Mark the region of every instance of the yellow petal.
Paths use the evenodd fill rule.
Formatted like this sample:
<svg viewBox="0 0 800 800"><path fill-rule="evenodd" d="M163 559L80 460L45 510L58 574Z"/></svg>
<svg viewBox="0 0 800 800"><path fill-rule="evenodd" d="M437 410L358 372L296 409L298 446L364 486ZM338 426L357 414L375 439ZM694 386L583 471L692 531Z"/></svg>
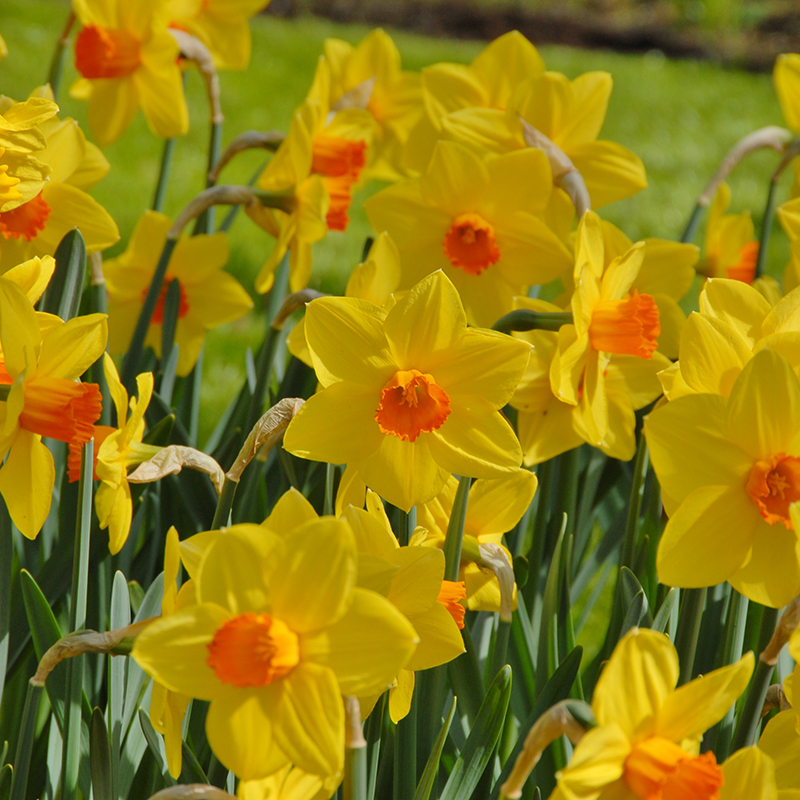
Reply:
<svg viewBox="0 0 800 800"><path fill-rule="evenodd" d="M206 735L209 743L220 762L243 780L263 778L290 764L290 759L277 744L274 737L275 727L273 718L282 682L260 689L242 689L226 686L211 703L206 719Z"/></svg>
<svg viewBox="0 0 800 800"><path fill-rule="evenodd" d="M692 395L677 399L651 412L646 418L644 429L650 451L650 456L662 487L665 509L670 516L674 513L678 505L698 486L710 485L743 487L753 463L753 459L729 439L726 428L726 400L718 395Z"/></svg>
<svg viewBox="0 0 800 800"><path fill-rule="evenodd" d="M592 206L596 209L630 196L647 187L645 168L640 158L623 146L609 141L595 141L570 148L568 154L574 165L584 179L592 201Z"/></svg>
<svg viewBox="0 0 800 800"><path fill-rule="evenodd" d="M91 95L89 99L88 122L94 136L100 146L105 147L118 139L134 120L139 107L139 101L134 79L131 76L119 79L114 78L91 80Z"/></svg>
<svg viewBox="0 0 800 800"><path fill-rule="evenodd" d="M465 651L462 635L453 617L441 602L435 601L427 611L410 620L420 640L415 652L407 664L407 668L413 670L426 669L446 663L461 655ZM429 548L418 548L440 553L440 551Z"/></svg>
<svg viewBox="0 0 800 800"><path fill-rule="evenodd" d="M511 475L497 479L476 481L470 489L466 523L464 528L477 537L487 534L504 533L511 530L519 521L532 501L538 482L535 474L525 469L521 469Z"/></svg>
<svg viewBox="0 0 800 800"><path fill-rule="evenodd" d="M359 554L366 554L388 560L399 547L398 543L388 523L383 523L363 508L349 506L343 511L342 515L352 528ZM392 569L395 575L396 570Z"/></svg>
<svg viewBox="0 0 800 800"><path fill-rule="evenodd" d="M78 378L93 364L97 361L104 352L107 340L107 331L106 314L92 314L74 318L48 332L43 338L39 364L38 374L52 377L72 380Z"/></svg>
<svg viewBox="0 0 800 800"><path fill-rule="evenodd" d="M0 279L0 342L2 346L5 369L13 379L28 369L25 377L33 377L40 352L41 338L38 321L30 301L18 285L9 281Z"/></svg>
<svg viewBox="0 0 800 800"><path fill-rule="evenodd" d="M592 705L598 723L603 727L615 722L627 737L648 735L665 700L675 687L679 673L678 657L674 647L665 635L646 629L634 629L618 643L602 673L595 689Z"/></svg>
<svg viewBox="0 0 800 800"><path fill-rule="evenodd" d="M706 281L700 296L699 305L702 314L713 317L733 327L745 340L750 348L764 334L773 330L762 331L762 324L772 310L766 299L756 290L741 281L718 278L711 278Z"/></svg>
<svg viewBox="0 0 800 800"><path fill-rule="evenodd" d="M659 547L657 561L659 580L666 585L685 587L699 587L712 586L728 579L748 561L757 533L763 521L755 505L742 486L701 486L687 496L671 517L664 531Z"/></svg>
<svg viewBox="0 0 800 800"><path fill-rule="evenodd" d="M132 653L133 657L146 672L172 691L184 693L192 697L209 700L220 694L224 686L206 662L208 655L207 645L211 642L217 629L231 616L224 609L213 604L198 604L153 622L137 637Z"/></svg>
<svg viewBox="0 0 800 800"><path fill-rule="evenodd" d="M750 651L736 663L713 671L680 687L666 698L657 721L656 734L679 743L686 739L700 741L704 732L721 720L747 687L754 668L754 656Z"/></svg>
<svg viewBox="0 0 800 800"><path fill-rule="evenodd" d="M336 623L322 631L303 637L303 657L316 663L330 667L337 676L342 694L364 696L381 693L389 686L399 670L407 664L416 647L418 636L409 622L389 601L372 591L356 588L353 592L352 604L345 615Z"/></svg>
<svg viewBox="0 0 800 800"><path fill-rule="evenodd" d="M318 515L309 501L295 488L291 488L281 496L263 525L279 535L284 536L304 523L317 519Z"/></svg>
<svg viewBox="0 0 800 800"><path fill-rule="evenodd" d="M758 750L763 751L774 763L774 779L779 787L797 787L800 783L800 737L796 731L797 711L793 709L778 712L767 724L758 741Z"/></svg>
<svg viewBox="0 0 800 800"><path fill-rule="evenodd" d="M55 471L53 458L48 449L42 442L40 436L25 430L19 430L5 462L0 470L0 489L12 520L23 535L29 539L35 539L42 527L49 513L55 478Z"/></svg>
<svg viewBox="0 0 800 800"><path fill-rule="evenodd" d="M776 60L773 75L773 79L784 116L789 127L796 131L800 131L800 90L800 57L796 54L780 54Z"/></svg>
<svg viewBox="0 0 800 800"><path fill-rule="evenodd" d="M355 585L357 574L357 557L354 537L346 521L325 517L305 523L285 536L286 556L272 576L270 587L272 609L276 616L286 622L293 631L300 633L316 630L333 624L345 613L350 601L350 593Z"/></svg>
<svg viewBox="0 0 800 800"><path fill-rule="evenodd" d="M732 390L728 405L727 425L730 438L754 458L770 457L781 452L794 452L793 444L800 435L800 384L796 375L785 358L769 350L764 350L756 354L744 368Z"/></svg>
<svg viewBox="0 0 800 800"><path fill-rule="evenodd" d="M719 800L778 800L778 793L775 776L775 767L768 756L757 747L749 747L738 750L722 765L724 781L719 793Z"/></svg>
<svg viewBox="0 0 800 800"><path fill-rule="evenodd" d="M409 669L402 669L397 676L397 685L392 687L389 694L389 709L390 717L395 724L406 717L410 710L415 684L415 678L414 671Z"/></svg>
<svg viewBox="0 0 800 800"><path fill-rule="evenodd" d="M622 777L624 761L630 752L631 745L622 728L615 724L608 724L589 730L576 747L569 765L557 774L558 787L566 800L581 800L598 797L600 792L616 782Z"/></svg>
<svg viewBox="0 0 800 800"><path fill-rule="evenodd" d="M520 82L543 73L545 68L544 62L535 47L518 31L510 31L491 42L473 61L471 65L472 70L482 78L489 91L488 102L497 107L505 107Z"/></svg>
<svg viewBox="0 0 800 800"><path fill-rule="evenodd" d="M344 755L344 710L339 686L332 670L320 665L303 661L281 681L281 690L271 716L275 743L298 768L311 774L328 775L342 771Z"/></svg>

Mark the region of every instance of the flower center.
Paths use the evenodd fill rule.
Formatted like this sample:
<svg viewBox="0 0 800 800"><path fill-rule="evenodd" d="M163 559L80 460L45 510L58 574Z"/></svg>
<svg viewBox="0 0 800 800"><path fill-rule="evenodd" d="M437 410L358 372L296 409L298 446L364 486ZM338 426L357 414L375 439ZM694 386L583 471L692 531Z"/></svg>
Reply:
<svg viewBox="0 0 800 800"><path fill-rule="evenodd" d="M442 585L437 600L444 605L455 621L459 629L464 629L464 618L466 609L459 601L466 598L466 590L464 581L453 582L455 581L442 580Z"/></svg>
<svg viewBox="0 0 800 800"><path fill-rule="evenodd" d="M352 201L352 189L353 181L349 175L343 175L336 177L323 177L323 183L328 193L330 199L328 212L326 216L326 223L329 230L345 231L349 223L349 208Z"/></svg>
<svg viewBox="0 0 800 800"><path fill-rule="evenodd" d="M495 239L495 232L493 226L476 213L465 213L456 217L446 235L443 243L445 254L452 265L462 269L469 275L480 275L485 269L494 264L500 259L501 253Z"/></svg>
<svg viewBox="0 0 800 800"><path fill-rule="evenodd" d="M164 279L160 293L154 309L151 321L154 324L162 324L163 321L166 297L170 285L174 278L167 276ZM188 313L190 307L182 285L179 282L180 295L178 313L178 318L181 319ZM149 286L142 291L142 299L143 303L149 288Z"/></svg>
<svg viewBox="0 0 800 800"><path fill-rule="evenodd" d="M727 268L727 278L744 282L751 285L754 279L759 249L759 243L754 240L745 244L741 249L739 255L739 261L735 264Z"/></svg>
<svg viewBox="0 0 800 800"><path fill-rule="evenodd" d="M787 529L793 530L789 509L791 504L800 499L800 459L780 453L771 458L757 460L751 470L746 485L746 490L766 521L771 524L782 522Z"/></svg>
<svg viewBox="0 0 800 800"><path fill-rule="evenodd" d="M599 300L593 310L589 330L591 346L596 350L609 353L635 355L649 360L657 347L657 338L661 331L659 321L659 312L654 300L649 294L640 295L635 289L632 296L619 300Z"/></svg>
<svg viewBox="0 0 800 800"><path fill-rule="evenodd" d="M431 432L442 426L450 413L450 400L446 392L436 384L433 376L413 370L400 370L387 382L381 393L380 404L375 417L381 432L396 436L406 441L415 441L421 432Z"/></svg>
<svg viewBox="0 0 800 800"><path fill-rule="evenodd" d="M139 40L128 31L123 29L109 29L94 25L88 25L81 30L76 39L75 46L75 66L84 78L92 79L125 77L136 71L141 62Z"/></svg>
<svg viewBox="0 0 800 800"><path fill-rule="evenodd" d="M320 134L314 137L312 145L312 172L325 176L336 177L347 175L354 181L358 179L365 164L366 142L362 140L353 140Z"/></svg>
<svg viewBox="0 0 800 800"><path fill-rule="evenodd" d="M0 163L0 207L3 207L6 203L16 201L22 199L22 194L15 188L20 182L20 178L8 175L9 165ZM6 149L0 146L0 161L6 150Z"/></svg>
<svg viewBox="0 0 800 800"><path fill-rule="evenodd" d="M217 629L211 642L207 645L209 653L207 663L222 682L238 687L266 686L288 674L300 661L299 639L282 621L266 613L246 612L225 622Z"/></svg>
<svg viewBox="0 0 800 800"><path fill-rule="evenodd" d="M9 211L0 213L0 234L6 239L14 238L18 239L23 238L30 243L44 228L51 213L51 208L40 192L37 196Z"/></svg>
<svg viewBox="0 0 800 800"><path fill-rule="evenodd" d="M633 793L642 800L717 800L724 781L722 770L717 764L714 754L710 752L694 757L673 742L659 736L653 736L634 745L624 764L623 779Z"/></svg>
<svg viewBox="0 0 800 800"><path fill-rule="evenodd" d="M84 444L92 438L94 432L93 424L100 416L102 405L102 397L97 384L75 382L60 378L46 377L37 377L24 382L24 406L19 418L20 427L34 433L76 445Z"/></svg>

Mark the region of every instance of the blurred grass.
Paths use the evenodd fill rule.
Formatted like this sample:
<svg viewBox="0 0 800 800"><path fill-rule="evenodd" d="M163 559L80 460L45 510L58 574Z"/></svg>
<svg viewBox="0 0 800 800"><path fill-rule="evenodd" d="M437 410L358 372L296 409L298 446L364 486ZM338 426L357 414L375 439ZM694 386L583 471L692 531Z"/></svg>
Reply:
<svg viewBox="0 0 800 800"><path fill-rule="evenodd" d="M541 51L548 67L573 77L592 69L612 72L615 84L602 136L630 147L646 164L650 186L645 192L602 211L604 216L622 228L634 240L647 236L678 238L697 196L727 150L741 137L760 126L783 122L769 76L726 70L707 63L667 60L658 51L641 56L544 46ZM324 38L334 36L356 43L370 30L361 25L340 25L311 17L286 20L265 16L252 20L253 56L248 71L220 75L225 121L224 144L246 129L286 129L294 108L305 97ZM2 0L0 28L11 53L0 65L0 92L21 100L46 77L55 39L68 12L64 0ZM140 213L151 204L160 162L162 142L149 133L141 115L121 139L105 151L113 170L92 192L118 222L123 241L106 254L112 256L124 246ZM206 346L201 442L244 379L245 348L258 346L264 328L256 314L210 333ZM192 125L190 133L178 143L164 211L173 217L203 187L208 129L203 88L197 73L186 75ZM312 287L340 292L371 231L360 203L380 186L365 187L355 201L348 233L332 233L316 247ZM483 43L432 39L391 31L403 56L403 68L415 70L438 61L468 62L483 49ZM230 271L252 292L252 280L272 247L272 239L241 214L231 230ZM758 220L766 197L768 175L778 159L774 153L759 153L740 166L732 177L733 211L750 208ZM223 172L222 183L246 182L264 160L264 152L245 152ZM86 130L84 105L67 96L75 71L68 62L60 100L62 114L76 117ZM787 256L785 243L774 237L769 271L777 272Z"/></svg>

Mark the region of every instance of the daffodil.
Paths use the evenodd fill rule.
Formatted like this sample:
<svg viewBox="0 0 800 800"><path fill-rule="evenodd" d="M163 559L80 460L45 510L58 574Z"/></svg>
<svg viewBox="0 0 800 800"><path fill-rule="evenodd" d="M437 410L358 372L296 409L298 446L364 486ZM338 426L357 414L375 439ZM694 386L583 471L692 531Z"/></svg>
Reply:
<svg viewBox="0 0 800 800"><path fill-rule="evenodd" d="M755 239L753 222L749 211L733 214L725 214L730 204L730 188L723 182L717 191L710 209L705 231L704 256L697 267L697 272L707 277L733 279L749 284L753 283L758 255L759 245Z"/></svg>
<svg viewBox="0 0 800 800"><path fill-rule="evenodd" d="M402 70L400 54L391 38L382 29L375 29L356 46L339 39L326 39L323 48L324 56L330 67L331 79L329 104L333 109L356 108L366 109L374 119L376 128L365 177L391 181L397 180L405 174L401 161L402 150L412 127L422 114L420 78L418 74Z"/></svg>
<svg viewBox="0 0 800 800"><path fill-rule="evenodd" d="M311 273L312 259L311 245L325 237L328 231L327 216L330 206L330 197L321 174L312 174L313 152L313 131L319 117L319 109L311 100L306 100L296 112L292 120L289 132L258 181L258 188L273 195L276 208L256 204L245 211L254 221L277 239L274 249L254 281L258 293L268 292L273 283L275 270L288 251L289 255L289 284L292 291L298 291L306 286Z"/></svg>
<svg viewBox="0 0 800 800"><path fill-rule="evenodd" d="M72 87L73 96L89 101L88 119L90 128L102 147L117 140L133 120L140 106L151 129L156 135L166 138L186 134L189 122L180 68L178 64L179 47L167 29L168 17L166 2L143 2L131 3L126 0L73 0L73 8L82 25L75 41L75 66L81 77Z"/></svg>
<svg viewBox="0 0 800 800"><path fill-rule="evenodd" d="M155 730L163 735L169 773L176 780L180 777L182 762L182 724L186 709L191 699L189 696L171 691L155 680L152 689L150 707L150 718ZM193 581L189 580L182 585L178 591L177 580L180 563L180 546L177 531L173 526L168 530L165 545L164 570L163 576L164 588L161 613L162 619L194 604L196 600Z"/></svg>
<svg viewBox="0 0 800 800"><path fill-rule="evenodd" d="M505 35L488 46L471 67L458 69L453 65L439 65L424 71L425 108L440 138L462 141L494 153L505 153L529 147L524 134L524 123L530 125L558 146L566 155L584 179L594 208L598 208L636 193L647 186L644 166L636 155L619 143L597 140L603 124L612 87L612 76L603 72L586 73L571 81L559 73L546 71L537 52L519 33ZM417 144L423 152L426 148L412 138L408 149Z"/></svg>
<svg viewBox="0 0 800 800"><path fill-rule="evenodd" d="M0 269L16 264L33 256L52 255L63 237L74 227L79 227L89 254L104 249L119 241L117 225L103 207L85 192L108 172L109 164L97 147L88 141L75 120L55 116L40 122L38 129L44 137L44 149L36 153L36 158L49 168L48 180L35 196L11 210L0 212ZM26 105L0 96L0 112L12 115ZM26 103L37 99L47 103L53 99L49 87L40 87Z"/></svg>
<svg viewBox="0 0 800 800"><path fill-rule="evenodd" d="M726 580L745 596L766 605L781 607L800 592L800 557L792 507L800 495L800 382L788 361L770 349L757 353L743 368L727 398L717 394L692 394L675 400L649 414L644 428L653 464L661 486L664 508L670 518L659 545L657 560L659 580L665 584L684 587L712 586Z"/></svg>
<svg viewBox="0 0 800 800"><path fill-rule="evenodd" d="M706 282L699 297L699 311L691 314L681 333L679 361L658 375L665 392L670 400L695 392L706 392L728 396L741 371L757 351L768 348L787 357L793 365L800 367L795 354L800 343L800 292L796 289L780 300L774 307L753 287L736 280L714 278Z"/></svg>
<svg viewBox="0 0 800 800"><path fill-rule="evenodd" d="M283 536L256 525L237 525L214 537L204 551L195 573L197 603L152 623L137 639L132 654L146 672L172 691L211 701L205 725L208 741L220 761L244 780L268 777L292 763L311 775L332 775L343 767L344 717L341 695L379 693L414 652L417 638L411 625L386 599L373 592L356 587L357 559L354 535L345 521L325 517L299 526Z"/></svg>
<svg viewBox="0 0 800 800"><path fill-rule="evenodd" d="M538 484L536 476L528 470L520 469L514 474L497 479L475 481L470 488L466 513L459 579L465 581L467 609L500 612L501 598L500 588L496 576L482 564L479 546L487 544L502 546L503 535L509 531L518 523L529 507ZM431 501L420 505L417 510L417 521L420 529L412 537L410 544L442 548L444 543L458 483L452 476L440 494ZM516 603L516 589L514 595L514 607ZM510 561L512 555L506 550Z"/></svg>
<svg viewBox="0 0 800 800"><path fill-rule="evenodd" d="M301 457L353 466L367 486L398 507L406 510L439 494L450 473L473 477L499 477L516 471L522 458L513 430L498 411L507 403L527 363L529 346L504 335L468 328L458 293L443 272L435 272L418 284L388 312L355 298L322 298L312 301L306 313L306 336L322 391L310 398L291 422L284 437L284 448Z"/></svg>
<svg viewBox="0 0 800 800"><path fill-rule="evenodd" d="M228 0L167 0L167 10L170 21L170 26L185 30L200 39L210 51L217 69L244 70L250 61L251 47L251 38L249 24L249 18L257 14L269 5L270 0L243 0L233 3Z"/></svg>
<svg viewBox="0 0 800 800"><path fill-rule="evenodd" d="M715 799L724 782L723 771L711 752L698 755L703 732L719 721L747 686L754 664L753 654L749 653L735 664L718 669L677 688L679 669L677 652L665 635L646 629L634 629L619 642L604 669L594 691L592 709L598 725L586 733L576 747L569 765L557 773L557 787L550 800L649 800L672 797L699 800Z"/></svg>
<svg viewBox="0 0 800 800"><path fill-rule="evenodd" d="M100 415L102 401L97 385L82 383L78 379L99 357L105 348L107 336L105 316L100 314L78 317L42 332L36 313L22 288L6 279L0 279L0 343L3 353L3 370L0 376L0 384L5 384L4 401L0 406L0 458L5 457L5 462L0 470L0 489L14 523L27 538L35 539L49 512L55 477L53 457L41 440L44 436L80 446L92 437L94 423Z"/></svg>
<svg viewBox="0 0 800 800"><path fill-rule="evenodd" d="M633 454L633 409L642 407L660 394L656 373L670 364L656 349L660 329L658 308L652 296L631 290L640 270L644 255L644 243L638 243L605 267L603 230L598 215L588 211L579 222L575 252L574 282L576 289L570 304L574 323L560 327L549 370L550 388L557 401L576 408L570 423L580 438L598 447L606 447L618 458L631 458ZM528 377L530 391L527 397L518 396L514 402L517 407L540 414L556 407L544 392L535 392L541 384L542 376L536 372ZM608 377L621 390L618 403L609 402ZM560 431L569 414L562 408L557 418ZM612 369L612 358L621 366L618 374ZM541 460L541 454L529 458L531 463ZM554 419L544 422L549 426L557 423ZM546 351L537 358L548 358Z"/></svg>
<svg viewBox="0 0 800 800"><path fill-rule="evenodd" d="M528 286L548 282L567 271L572 263L568 250L541 218L551 195L551 173L545 154L535 149L482 159L460 143L439 143L425 175L396 184L371 197L364 205L375 231L387 230L397 245L400 254L402 273L400 288L409 288L428 274L441 268L459 290L470 324L489 327L512 308L513 296L523 294Z"/></svg>
<svg viewBox="0 0 800 800"><path fill-rule="evenodd" d="M329 800L335 793L342 779L340 774L325 776L312 775L292 766L287 766L272 776L260 780L240 781L237 790L237 800Z"/></svg>
<svg viewBox="0 0 800 800"><path fill-rule="evenodd" d="M119 428L105 431L101 442L96 442L96 476L101 482L96 494L95 503L101 530L109 528L109 549L112 554L117 554L126 541L130 530L132 515L132 501L127 476L128 469L147 460L160 451L160 447L142 443L145 427L144 416L150 401L153 389L153 373L143 373L136 377L138 398L131 398L129 405L127 392L120 382L114 363L109 354L104 354L104 370L109 390L115 406Z"/></svg>
<svg viewBox="0 0 800 800"><path fill-rule="evenodd" d="M506 110L519 84L544 73L545 65L535 46L518 31L511 31L493 40L469 65L450 63L439 63L424 68L421 73L423 98L425 113L413 128L404 153L404 162L419 172L425 170L438 140L444 137L442 122L449 114L460 110L473 108Z"/></svg>
<svg viewBox="0 0 800 800"><path fill-rule="evenodd" d="M785 268L783 276L783 288L787 293L796 288L800 283L800 197L795 197L777 209L777 216L790 242L790 259Z"/></svg>
<svg viewBox="0 0 800 800"><path fill-rule="evenodd" d="M51 168L35 155L46 148L46 139L40 128L41 124L53 117L59 110L55 103L37 97L3 110L0 114L0 213L10 211L36 197L44 186Z"/></svg>
<svg viewBox="0 0 800 800"><path fill-rule="evenodd" d="M252 301L240 284L223 269L228 260L229 252L227 236L223 233L180 238L172 254L162 288L145 341L160 357L165 296L171 281L177 279L181 288L175 341L179 348L177 375L187 375L195 365L207 331L219 325L239 318L252 308ZM103 263L103 269L107 284L110 326L109 350L113 354L126 352L143 303L172 222L162 214L148 210L139 220L126 250L120 255Z"/></svg>

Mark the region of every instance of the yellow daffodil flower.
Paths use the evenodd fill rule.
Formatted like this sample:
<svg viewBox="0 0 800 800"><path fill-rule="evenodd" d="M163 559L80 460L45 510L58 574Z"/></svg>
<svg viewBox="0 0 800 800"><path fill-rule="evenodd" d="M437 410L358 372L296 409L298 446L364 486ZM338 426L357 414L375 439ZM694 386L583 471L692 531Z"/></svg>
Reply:
<svg viewBox="0 0 800 800"><path fill-rule="evenodd" d="M0 59L7 57L8 53L7 45L6 45L5 41L1 35L0 37Z"/></svg>
<svg viewBox="0 0 800 800"><path fill-rule="evenodd" d="M179 348L177 374L183 376L188 374L195 365L207 331L219 325L239 318L253 307L250 297L236 280L223 270L229 256L228 240L224 233L180 238L174 249L145 341L160 358L164 304L169 284L173 279L179 279L180 299L175 341ZM107 285L110 323L109 350L113 354L126 352L146 294L172 223L165 215L148 210L139 220L126 250L120 255L102 263Z"/></svg>
<svg viewBox="0 0 800 800"><path fill-rule="evenodd" d="M658 375L669 400L697 392L715 393L727 397L742 370L756 352L768 348L787 357L792 364L800 368L796 353L800 344L800 290L794 290L773 307L755 288L739 281L727 279L708 279L699 297L699 312L691 314L684 327L681 336L678 362Z"/></svg>
<svg viewBox="0 0 800 800"><path fill-rule="evenodd" d="M108 172L109 164L96 146L88 142L76 121L55 116L40 123L38 128L45 138L45 148L36 154L37 159L50 168L49 177L37 195L12 210L0 212L0 266L16 264L35 255L52 255L63 237L74 227L79 227L89 254L114 245L119 238L117 225L101 205L85 192ZM23 104L0 96L0 112L14 114ZM32 99L52 101L52 93L48 87L42 87L34 92Z"/></svg>
<svg viewBox="0 0 800 800"><path fill-rule="evenodd" d="M389 696L390 716L395 723L408 714L415 683L414 672L445 664L465 651L459 630L463 625L463 607L458 605L459 622L441 597L442 592L449 590L452 582L444 581L444 555L440 552L399 546L380 500L373 492L367 492L367 510L350 506L340 516L349 523L355 537L359 561L357 586L377 592L387 598L410 622L417 634L419 641L414 655L396 675ZM291 489L280 498L264 524L269 529L289 532L300 524L317 518L317 514L309 502L298 491ZM371 712L379 694L362 700L362 717Z"/></svg>
<svg viewBox="0 0 800 800"><path fill-rule="evenodd" d="M463 145L447 141L438 145L425 176L396 184L371 197L364 205L375 231L388 231L397 245L403 271L400 288L409 288L428 274L441 268L459 290L470 324L488 328L512 308L513 296L524 294L527 286L548 282L567 271L572 263L568 250L537 214L543 214L551 195L551 172L546 156L538 150L528 150L483 160Z"/></svg>
<svg viewBox="0 0 800 800"><path fill-rule="evenodd" d="M204 552L195 574L197 603L152 623L137 639L132 654L143 669L170 690L211 701L205 726L209 743L220 761L244 780L265 778L292 763L311 775L332 775L343 770L344 716L341 696L380 692L415 651L416 636L409 622L384 597L356 586L357 556L354 535L345 521L329 518L312 520L282 536L256 525L237 525L214 537Z"/></svg>
<svg viewBox="0 0 800 800"><path fill-rule="evenodd" d="M465 581L467 609L500 612L501 593L497 577L482 564L479 547L485 544L494 544L502 547L502 537L518 523L530 505L538 484L536 476L528 470L520 469L514 474L497 479L475 481L470 488L465 521L459 579ZM451 477L440 494L431 501L420 505L417 510L417 522L422 530L415 532L410 544L442 548L444 543L458 482ZM510 562L513 556L503 546ZM516 586L512 605L516 608Z"/></svg>
<svg viewBox="0 0 800 800"><path fill-rule="evenodd" d="M639 273L644 255L644 243L638 243L605 267L603 230L598 216L590 211L583 215L578 227L573 278L576 289L571 301L574 324L562 326L557 335L557 345L550 364L550 389L557 400L576 409L571 421L580 438L621 458L633 457L633 409L642 407L660 394L656 374L670 363L656 351L660 329L658 308L652 296L631 289ZM542 393L537 399L535 391L526 398L516 397L515 406L539 414L551 408L549 398ZM608 381L609 376L620 390L617 403L609 402ZM568 417L563 409L558 416L559 431ZM541 383L540 375L529 375L530 384ZM621 367L619 373L614 373L612 359ZM542 454L534 458L529 454L530 463L536 463Z"/></svg>
<svg viewBox="0 0 800 800"><path fill-rule="evenodd" d="M522 455L515 434L498 410L507 403L527 364L529 345L490 331L468 329L458 293L444 274L438 271L417 285L388 312L355 298L320 298L309 304L306 314L306 336L322 391L310 398L291 422L285 434L284 447L299 457L352 465L366 485L403 510L437 496L450 474L491 478L517 471Z"/></svg>
<svg viewBox="0 0 800 800"><path fill-rule="evenodd" d="M200 39L210 51L217 69L242 70L249 64L251 51L251 37L248 19L268 7L270 0L241 0L234 2L227 0L168 0L167 7L171 27L185 30Z"/></svg>
<svg viewBox="0 0 800 800"><path fill-rule="evenodd" d="M469 108L506 109L517 87L526 80L544 73L545 65L536 48L518 31L510 31L488 44L469 66L455 63L439 63L424 68L421 73L423 99L425 112L412 130L404 154L404 162L417 171L425 170L438 140L445 137L442 122L448 114Z"/></svg>
<svg viewBox="0 0 800 800"><path fill-rule="evenodd" d="M795 197L778 208L776 213L781 224L790 241L790 260L784 269L783 280L783 288L787 293L796 288L800 283L800 197Z"/></svg>
<svg viewBox="0 0 800 800"><path fill-rule="evenodd" d="M109 390L115 406L119 428L105 431L100 442L96 441L96 476L101 482L96 494L95 503L101 530L109 528L109 549L112 554L118 553L127 540L132 520L132 501L127 476L128 469L147 460L160 451L160 447L142 443L145 427L144 416L150 401L153 389L153 373L145 373L137 376L137 386L138 398L131 398L129 405L127 392L121 383L111 356L104 354L104 370Z"/></svg>
<svg viewBox="0 0 800 800"><path fill-rule="evenodd" d="M168 16L166 3L149 0L133 3L123 0L73 0L73 10L83 26L75 39L75 67L82 77L72 86L72 95L89 101L88 119L90 129L102 147L116 141L132 122L141 106L150 129L158 136L169 138L186 134L189 122L180 68L178 64L179 47L167 29Z"/></svg>
<svg viewBox="0 0 800 800"><path fill-rule="evenodd" d="M289 132L258 181L258 188L282 199L283 207L275 209L258 204L246 207L246 213L260 226L277 239L274 249L255 280L256 291L265 294L272 286L275 270L287 252L289 252L289 283L291 291L298 291L305 287L311 274L312 258L311 244L325 237L328 231L327 216L330 206L330 198L321 175L312 173L313 155L313 130L318 119L319 107L307 99L293 117Z"/></svg>
<svg viewBox="0 0 800 800"><path fill-rule="evenodd" d="M53 117L59 110L55 103L37 97L3 110L0 114L0 213L12 210L36 197L43 188L51 171L50 167L38 158L38 153L45 149L46 139L40 128L41 124Z"/></svg>
<svg viewBox="0 0 800 800"><path fill-rule="evenodd" d="M182 722L191 697L170 690L155 680L152 689L150 708L150 718L155 730L163 735L169 773L176 780L180 777L182 762ZM195 604L196 600L193 580L186 581L178 591L177 582L178 572L180 565L180 545L177 531L173 525L168 531L165 544L164 575L164 592L162 600L162 618Z"/></svg>
<svg viewBox="0 0 800 800"><path fill-rule="evenodd" d="M105 315L98 314L80 317L42 331L30 301L21 287L5 279L0 279L0 344L4 353L0 383L6 386L5 402L0 405L0 458L8 456L0 471L0 489L14 523L27 538L35 539L49 512L55 477L53 457L41 440L44 436L80 446L92 437L94 423L100 415L102 399L97 385L81 383L78 379L99 357L105 348L107 336Z"/></svg>
<svg viewBox="0 0 800 800"><path fill-rule="evenodd" d="M753 746L737 750L722 766L724 783L719 790L719 800L798 800L798 793L779 789L776 779L776 769L773 760L758 747Z"/></svg>
<svg viewBox="0 0 800 800"><path fill-rule="evenodd" d="M578 743L568 766L557 774L557 787L550 800L647 800L670 797L698 800L713 800L725 780L712 752L698 755L703 732L719 721L747 686L754 664L752 652L735 664L718 669L677 688L679 666L677 652L665 635L646 629L634 629L619 642L603 670L594 692L592 707L598 726L588 731Z"/></svg>
<svg viewBox="0 0 800 800"><path fill-rule="evenodd" d="M364 178L394 181L406 174L401 162L402 150L412 128L422 113L420 76L415 73L402 71L400 54L391 38L382 29L375 29L356 46L339 39L325 39L323 51L332 75L329 103L332 108L361 108L369 112L375 121L376 129Z"/></svg>
<svg viewBox="0 0 800 800"><path fill-rule="evenodd" d="M670 518L660 542L657 559L659 580L668 585L687 587L712 586L726 580L752 600L774 607L783 606L800 592L800 557L792 507L800 494L800 382L787 360L768 348L756 354L742 370L727 398L714 394L694 394L677 399L649 414L644 427L652 461L661 486L664 508Z"/></svg>
<svg viewBox="0 0 800 800"><path fill-rule="evenodd" d="M727 184L722 183L718 189L710 209L705 231L704 256L697 267L697 272L705 277L734 279L749 284L753 283L758 255L759 245L755 239L753 222L749 210L738 214L726 214L730 201L731 192Z"/></svg>
<svg viewBox="0 0 800 800"><path fill-rule="evenodd" d="M568 157L585 181L594 208L598 208L636 193L647 186L644 166L638 157L622 145L597 139L603 124L612 87L612 76L603 72L586 73L571 81L560 73L544 71L544 65L534 47L517 32L512 32L492 42L469 68L445 64L423 70L424 100L431 129L440 138L461 141L493 153L505 153L529 147L523 134L523 120L556 144ZM409 157L422 170L432 149L432 138L413 136L409 142Z"/></svg>

